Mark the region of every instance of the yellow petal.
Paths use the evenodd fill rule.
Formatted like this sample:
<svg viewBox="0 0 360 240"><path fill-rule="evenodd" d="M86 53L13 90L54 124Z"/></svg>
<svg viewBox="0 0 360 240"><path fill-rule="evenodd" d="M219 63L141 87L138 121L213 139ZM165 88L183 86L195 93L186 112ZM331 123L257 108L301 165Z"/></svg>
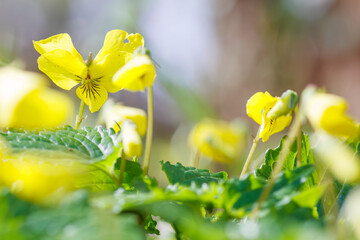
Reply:
<svg viewBox="0 0 360 240"><path fill-rule="evenodd" d="M226 122L207 119L201 122L194 127L191 132L189 136L189 145L204 155L213 159L216 161L222 162L229 163L233 162L240 153L242 145L243 145L245 136L244 132L235 125L230 124Z"/></svg>
<svg viewBox="0 0 360 240"><path fill-rule="evenodd" d="M106 101L108 96L108 94L105 88L100 85L92 85L92 83L84 83L79 87L77 88L76 93L79 98L84 101L86 105L88 105L90 110L92 113L98 111Z"/></svg>
<svg viewBox="0 0 360 240"><path fill-rule="evenodd" d="M113 83L121 89L125 89L131 91L144 91L146 87L151 87L155 79L156 75L156 71L154 66L150 58L146 55L138 55L131 60L123 67L118 71L116 73L113 78Z"/></svg>
<svg viewBox="0 0 360 240"><path fill-rule="evenodd" d="M14 67L1 67L0 70L0 127L10 127L11 123L14 113L15 108L18 106L19 102L23 100L28 94L35 90L46 88L47 82L45 78L42 74L26 71L21 70Z"/></svg>
<svg viewBox="0 0 360 240"><path fill-rule="evenodd" d="M137 131L141 136L145 135L147 128L147 117L145 111L141 109L120 105L122 104L116 104L112 101L108 101L104 106L100 117L105 123L107 128L113 128L117 132L120 130L118 125L122 126L123 122L127 120L130 120L135 123Z"/></svg>
<svg viewBox="0 0 360 240"><path fill-rule="evenodd" d="M279 117L275 119L270 119L266 116L268 115L264 113L263 118L263 123L261 126L259 138L260 137L264 143L265 142L269 139L269 137L272 135L276 133L280 132L288 126L289 126L292 120L292 118L291 114L284 116ZM265 112L268 113L268 111Z"/></svg>
<svg viewBox="0 0 360 240"><path fill-rule="evenodd" d="M55 35L46 39L38 41L33 41L34 47L40 54L44 54L44 53L59 49L68 51L69 52L76 58L80 61L84 61L82 57L77 51L73 45L71 38L67 33L63 33L61 34Z"/></svg>
<svg viewBox="0 0 360 240"><path fill-rule="evenodd" d="M266 107L270 106L272 107L278 100L278 98L272 97L268 92L262 93L263 92L258 92L253 95L247 102L246 108L247 114L247 115L260 125L262 124L262 117L263 109Z"/></svg>
<svg viewBox="0 0 360 240"><path fill-rule="evenodd" d="M57 49L43 54L38 58L39 69L43 72L57 85L62 88L66 90L70 89L80 82L82 78L86 78L87 68L84 62L75 57L69 51Z"/></svg>
<svg viewBox="0 0 360 240"><path fill-rule="evenodd" d="M347 105L346 100L338 96L330 94L322 93L317 93L307 102L307 106L305 106L305 111L308 118L313 127L317 130L323 130L333 135L341 137L350 137L358 134L359 128L358 124L355 123L355 121L346 115Z"/></svg>
<svg viewBox="0 0 360 240"><path fill-rule="evenodd" d="M124 150L125 156L129 158L140 157L142 153L142 141L140 136L136 130L136 125L132 122L128 120L122 124L121 132L121 136Z"/></svg>
<svg viewBox="0 0 360 240"><path fill-rule="evenodd" d="M105 38L103 47L102 48L97 55L95 59L95 60L99 62L102 61L105 56L111 53L116 53L125 51L126 52L133 54L136 49L140 46L144 46L144 41L143 37L139 34L138 33L129 35L128 33L122 30L113 30L108 32Z"/></svg>
<svg viewBox="0 0 360 240"><path fill-rule="evenodd" d="M108 92L116 92L120 90L121 88L113 84L112 79L113 75L131 58L132 54L131 54L127 52L119 52L117 53L110 53L104 57L101 61L94 60L90 66L89 68L89 72L92 79L99 79L102 86L105 87Z"/></svg>
<svg viewBox="0 0 360 240"><path fill-rule="evenodd" d="M14 112L8 127L22 128L44 128L55 127L63 124L72 114L73 110L73 106L72 102L66 95L54 90L50 89L42 89L33 91L25 96L17 105Z"/></svg>

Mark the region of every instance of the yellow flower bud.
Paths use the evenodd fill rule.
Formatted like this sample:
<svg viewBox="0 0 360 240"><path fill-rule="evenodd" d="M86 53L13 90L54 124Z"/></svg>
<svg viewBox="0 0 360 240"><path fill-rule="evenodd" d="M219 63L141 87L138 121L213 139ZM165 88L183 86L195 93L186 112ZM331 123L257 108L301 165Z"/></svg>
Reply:
<svg viewBox="0 0 360 240"><path fill-rule="evenodd" d="M353 137L358 136L359 132L359 125L353 119L346 115L347 105L346 100L341 97L332 94L322 93L313 93L305 102L304 111L309 121L313 127L317 131L324 131L330 134L341 137Z"/></svg>
<svg viewBox="0 0 360 240"><path fill-rule="evenodd" d="M151 87L156 77L156 72L155 67L150 57L146 55L141 55L139 54L135 56L121 68L116 72L112 79L113 80L113 84L117 86L121 89L125 89L131 91L144 91L146 87Z"/></svg>
<svg viewBox="0 0 360 240"><path fill-rule="evenodd" d="M147 126L147 117L145 111L141 109L125 106L121 104L117 104L112 101L108 101L104 106L100 116L101 122L104 122L107 128L113 128L117 133L120 129L119 126L122 127L123 121L130 120L135 123L136 129L141 136L143 136L146 134Z"/></svg>
<svg viewBox="0 0 360 240"><path fill-rule="evenodd" d="M0 127L29 128L55 127L64 123L72 113L73 108L71 100L63 94L47 87L47 82L41 74L25 71L11 67L2 67L0 70L0 109L1 113L0 118Z"/></svg>
<svg viewBox="0 0 360 240"><path fill-rule="evenodd" d="M206 119L197 124L192 130L189 136L189 144L194 150L198 151L202 154L216 161L227 163L231 163L238 157L240 153L246 137L244 129L236 123L230 123L222 121Z"/></svg>
<svg viewBox="0 0 360 240"><path fill-rule="evenodd" d="M125 156L128 158L140 157L142 153L142 142L141 138L136 129L136 125L131 121L129 120L125 120L127 121L124 121L121 127L121 137Z"/></svg>
<svg viewBox="0 0 360 240"><path fill-rule="evenodd" d="M292 113L291 112L296 108L298 101L298 97L297 93L291 90L288 90L284 92L280 98L276 103L272 109L268 112L267 117L271 119L275 119L281 116L287 115Z"/></svg>

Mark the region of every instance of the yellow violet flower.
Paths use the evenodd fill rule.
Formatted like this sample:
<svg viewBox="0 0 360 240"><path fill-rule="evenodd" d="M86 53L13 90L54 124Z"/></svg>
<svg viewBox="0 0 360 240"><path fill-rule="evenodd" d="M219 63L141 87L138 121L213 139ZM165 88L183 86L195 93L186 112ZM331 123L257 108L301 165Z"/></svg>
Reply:
<svg viewBox="0 0 360 240"><path fill-rule="evenodd" d="M62 124L71 116L73 108L71 100L65 95L57 91L51 89L47 87L47 82L42 74L24 71L11 66L0 67L0 127L27 128L40 128L55 127Z"/></svg>
<svg viewBox="0 0 360 240"><path fill-rule="evenodd" d="M240 153L245 139L245 133L239 124L235 123L230 123L222 121L206 119L196 125L192 130L189 136L189 145L197 151L206 156L220 162L229 163L233 162Z"/></svg>
<svg viewBox="0 0 360 240"><path fill-rule="evenodd" d="M307 116L311 124L315 130L323 130L328 133L336 136L343 137L349 137L356 136L359 132L359 124L352 119L346 115L347 103L345 99L341 97L332 94L322 93L316 93L307 100L304 108Z"/></svg>
<svg viewBox="0 0 360 240"><path fill-rule="evenodd" d="M112 101L108 101L104 106L102 110L100 118L102 123L103 121L107 128L113 128L117 133L120 129L119 126L122 127L123 121L130 120L135 123L137 132L142 136L146 135L147 125L147 117L145 111L141 109L132 107L125 106L121 104L117 104Z"/></svg>
<svg viewBox="0 0 360 240"><path fill-rule="evenodd" d="M43 40L33 42L35 48L41 55L38 60L39 69L45 73L54 83L65 90L69 90L78 84L79 86L76 91L78 97L86 103L89 107L91 112L97 112L105 102L108 96L108 92L116 92L123 89L112 82L112 77L125 63L131 59L136 49L144 45L143 37L139 34L130 34L121 30L113 30L108 32L105 38L104 44L102 48L94 59L90 56L86 63L75 48L69 35L65 33L56 35Z"/></svg>
<svg viewBox="0 0 360 240"><path fill-rule="evenodd" d="M156 77L156 72L155 67L151 59L147 54L137 54L128 62L120 69L117 71L113 77L113 83L121 89L125 89L131 91L144 91L146 87L151 87Z"/></svg>
<svg viewBox="0 0 360 240"><path fill-rule="evenodd" d="M268 140L271 135L281 131L285 128L290 125L292 118L291 111L286 115L275 118L268 116L269 111L273 108L280 99L280 98L276 97L272 97L268 92L263 93L259 92L253 95L248 101L246 107L247 115L260 125L261 125L259 132L259 138L262 138L262 141L265 142Z"/></svg>
<svg viewBox="0 0 360 240"><path fill-rule="evenodd" d="M126 120L122 125L121 132L121 136L123 147L124 153L126 157L131 159L135 157L140 157L142 153L142 141L140 136L138 132L137 131L136 126L132 121L128 120Z"/></svg>

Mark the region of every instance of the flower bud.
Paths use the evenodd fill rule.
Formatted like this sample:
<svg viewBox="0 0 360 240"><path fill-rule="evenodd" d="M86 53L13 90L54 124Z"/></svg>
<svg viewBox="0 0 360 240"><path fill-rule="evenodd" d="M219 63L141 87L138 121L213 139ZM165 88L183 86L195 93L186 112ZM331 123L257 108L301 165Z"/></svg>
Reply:
<svg viewBox="0 0 360 240"><path fill-rule="evenodd" d="M287 115L293 111L297 105L298 101L298 97L297 93L291 90L288 90L284 92L280 98L276 103L272 109L268 112L267 117L271 119L275 119L281 116Z"/></svg>
<svg viewBox="0 0 360 240"><path fill-rule="evenodd" d="M136 125L131 121L129 120L125 120L127 121L124 121L121 127L121 135L124 152L125 156L128 158L140 157L142 153L142 142L141 138L136 129Z"/></svg>

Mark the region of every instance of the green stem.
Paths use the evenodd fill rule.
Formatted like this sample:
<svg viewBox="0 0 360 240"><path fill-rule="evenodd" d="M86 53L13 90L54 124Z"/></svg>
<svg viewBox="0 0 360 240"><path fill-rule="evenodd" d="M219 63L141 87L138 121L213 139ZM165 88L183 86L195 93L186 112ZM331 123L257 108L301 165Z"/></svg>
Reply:
<svg viewBox="0 0 360 240"><path fill-rule="evenodd" d="M153 98L152 89L150 86L148 89L148 100L147 98L148 106L148 116L147 131L145 148L144 159L143 175L147 175L150 161L150 156L152 140L153 124Z"/></svg>
<svg viewBox="0 0 360 240"><path fill-rule="evenodd" d="M259 198L257 206L254 208L251 214L252 219L256 219L257 215L261 208L262 203L266 200L275 184L275 180L278 175L282 170L287 156L290 150L291 145L292 145L296 138L299 130L304 120L304 117L299 114L298 115L295 119L289 131L288 137L284 140L282 150L280 153L279 157L272 172L267 184L261 194Z"/></svg>
<svg viewBox="0 0 360 240"><path fill-rule="evenodd" d="M82 119L85 103L82 99L80 106L79 113L77 116L76 121L76 125L75 129L79 129L79 127L83 119Z"/></svg>
<svg viewBox="0 0 360 240"><path fill-rule="evenodd" d="M200 153L197 149L196 152L194 154L192 164L193 167L198 168L199 166L200 157Z"/></svg>
<svg viewBox="0 0 360 240"><path fill-rule="evenodd" d="M126 166L126 160L123 153L123 150L121 150L120 155L121 161L120 166L119 181L119 186L121 187L123 182L124 174Z"/></svg>
<svg viewBox="0 0 360 240"><path fill-rule="evenodd" d="M259 126L259 130L258 128L257 134L254 140L253 139L253 143L247 158L242 170L241 174L240 175L239 179L242 179L246 172L250 163L255 150L259 141L259 138L261 126Z"/></svg>

